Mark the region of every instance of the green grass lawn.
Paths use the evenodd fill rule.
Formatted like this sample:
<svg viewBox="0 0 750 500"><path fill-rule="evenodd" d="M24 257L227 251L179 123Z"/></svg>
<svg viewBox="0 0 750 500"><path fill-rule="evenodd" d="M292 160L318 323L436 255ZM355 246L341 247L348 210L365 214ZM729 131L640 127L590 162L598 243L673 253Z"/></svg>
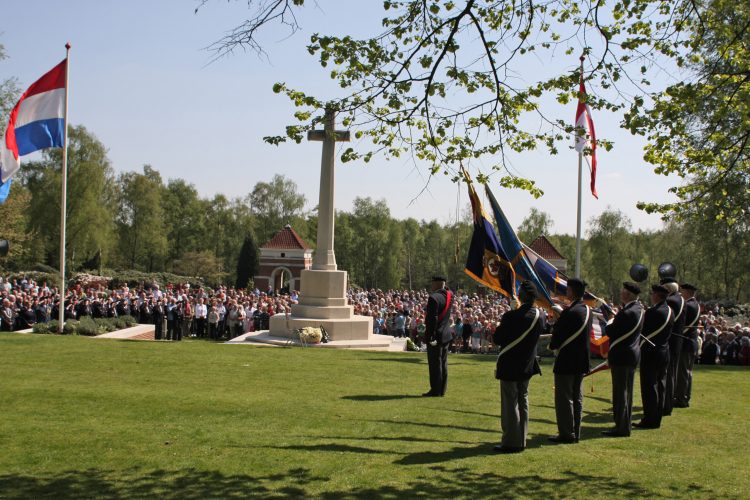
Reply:
<svg viewBox="0 0 750 500"><path fill-rule="evenodd" d="M611 425L609 372L597 374L585 382L583 438L578 445L553 445L545 439L556 432L551 367L544 366L545 375L531 380L530 449L519 455L494 455L491 447L500 440L498 383L493 379L494 356L451 355L448 395L444 398L416 398L428 388L426 354L235 346L193 341L178 343L130 342L64 336L0 334L0 498L71 497L167 497L200 499L210 497L372 497L376 498L504 496L527 497L691 496L709 498L750 496L750 480L747 473L747 448L750 438L750 371L724 367L696 369L692 407L666 418L661 430L635 431L630 439L606 439L599 432Z"/></svg>

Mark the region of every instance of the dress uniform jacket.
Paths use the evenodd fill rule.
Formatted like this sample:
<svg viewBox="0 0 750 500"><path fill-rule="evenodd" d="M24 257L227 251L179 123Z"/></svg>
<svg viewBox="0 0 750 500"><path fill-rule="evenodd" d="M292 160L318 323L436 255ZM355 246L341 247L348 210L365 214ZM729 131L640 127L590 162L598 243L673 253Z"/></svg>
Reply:
<svg viewBox="0 0 750 500"><path fill-rule="evenodd" d="M533 328L524 339L506 352L498 357L496 371L496 379L508 381L520 381L529 379L535 374L540 373L536 358L536 346L540 335L546 328L545 314L538 310L538 318ZM494 334L493 339L494 343L499 346L500 351L520 337L531 325L537 309L529 304L523 304L520 308L508 312L503 315L501 321Z"/></svg>
<svg viewBox="0 0 750 500"><path fill-rule="evenodd" d="M449 303L448 290L442 289L430 294L427 305L425 322L426 330L425 329L426 340L428 344L434 340L441 344L451 343L452 335L450 324L450 309L452 305L453 297L451 297ZM446 311L444 315L442 311Z"/></svg>
<svg viewBox="0 0 750 500"><path fill-rule="evenodd" d="M683 313L685 317L685 325L683 336L689 338L683 338L682 352L688 352L697 354L698 348L698 329L694 326L689 325L697 325L700 314L700 305L695 297L692 297L685 301L685 312Z"/></svg>
<svg viewBox="0 0 750 500"><path fill-rule="evenodd" d="M669 339L670 351L672 353L679 353L682 349L683 337L682 337L685 324L685 299L677 292L670 294L667 298L667 303L672 310L673 315L672 332L677 335L670 335Z"/></svg>
<svg viewBox="0 0 750 500"><path fill-rule="evenodd" d="M606 333L609 339L609 344L610 348L608 356L608 362L610 366L636 367L640 358L640 352L639 343L641 338L640 336L643 325L643 318L644 310L642 305L639 301L635 300L626 305L619 310L611 324L606 327ZM631 334L626 338L622 338L629 333Z"/></svg>
<svg viewBox="0 0 750 500"><path fill-rule="evenodd" d="M559 374L577 375L587 373L590 368L589 364L590 360L589 355L590 334L593 317L589 308L581 300L576 300L562 312L555 323L549 348L553 350L559 349L554 364L554 373ZM576 334L578 335L566 345L560 349L566 341Z"/></svg>
<svg viewBox="0 0 750 500"><path fill-rule="evenodd" d="M642 364L656 361L668 363L669 357L669 340L674 319L671 310L666 301L663 301L647 309L645 314L642 335L650 339L650 343L644 339L641 344ZM666 323L666 325L655 335L649 338L653 334Z"/></svg>

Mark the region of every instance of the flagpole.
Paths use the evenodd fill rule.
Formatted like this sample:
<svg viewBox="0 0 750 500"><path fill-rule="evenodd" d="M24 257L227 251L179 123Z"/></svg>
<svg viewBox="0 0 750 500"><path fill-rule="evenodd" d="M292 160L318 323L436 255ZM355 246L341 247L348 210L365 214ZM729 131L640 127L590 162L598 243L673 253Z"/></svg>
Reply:
<svg viewBox="0 0 750 500"><path fill-rule="evenodd" d="M577 205L577 221L576 244L575 271L575 277L580 279L581 273L581 223L582 201L582 174L583 152L578 152L578 179L577 190L578 194ZM580 60L580 78L583 79L583 69L584 55L581 55ZM576 132L580 135L580 130ZM579 100L582 98L579 94Z"/></svg>
<svg viewBox="0 0 750 500"><path fill-rule="evenodd" d="M63 333L64 324L65 302L66 285L65 276L65 264L66 254L65 250L66 234L66 220L67 196L66 197L67 184L68 121L69 67L69 55L71 46L69 42L65 44L66 50L65 94L64 109L64 120L62 166L61 196L60 237L60 289L59 287L60 299L58 329L58 333Z"/></svg>

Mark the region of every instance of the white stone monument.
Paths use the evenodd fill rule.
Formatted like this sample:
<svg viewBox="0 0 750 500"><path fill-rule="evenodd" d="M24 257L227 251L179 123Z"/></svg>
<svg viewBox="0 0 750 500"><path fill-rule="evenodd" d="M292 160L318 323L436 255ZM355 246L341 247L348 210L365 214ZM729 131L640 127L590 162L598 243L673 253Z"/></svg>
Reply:
<svg viewBox="0 0 750 500"><path fill-rule="evenodd" d="M353 340L368 340L372 332L372 317L353 315L353 306L348 305L346 297L347 285L347 272L337 269L334 248L334 189L335 183L334 162L336 141L348 141L350 136L349 131L335 131L335 112L331 109L326 109L324 130L308 131L308 140L323 141L318 212L317 245L313 258L312 269L301 271L300 303L292 306L291 315L280 314L272 316L270 322L270 335L276 337L294 337L293 331L306 326L318 327L323 326L329 334L332 341Z"/></svg>

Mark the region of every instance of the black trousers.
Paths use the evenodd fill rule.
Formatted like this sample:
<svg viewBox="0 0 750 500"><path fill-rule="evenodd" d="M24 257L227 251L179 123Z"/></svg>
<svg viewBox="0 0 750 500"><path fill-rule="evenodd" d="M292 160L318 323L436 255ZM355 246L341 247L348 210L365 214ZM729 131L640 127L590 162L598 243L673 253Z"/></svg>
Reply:
<svg viewBox="0 0 750 500"><path fill-rule="evenodd" d="M177 321L175 320L168 320L167 323L167 331L166 336L167 340L174 340L175 336L175 332L178 326L177 325Z"/></svg>
<svg viewBox="0 0 750 500"><path fill-rule="evenodd" d="M615 424L615 430L619 435L631 435L631 427L634 379L635 367L621 366L611 366L613 415Z"/></svg>
<svg viewBox="0 0 750 500"><path fill-rule="evenodd" d="M669 351L665 347L664 349L648 350L642 350L640 377L642 402L644 414L643 421L646 425L656 427L660 426L663 413L666 391L667 375L669 363Z"/></svg>
<svg viewBox="0 0 750 500"><path fill-rule="evenodd" d="M448 359L448 344L440 344L433 346L428 344L427 353L429 369L430 387L430 392L441 396L445 394L447 388L448 368L447 357Z"/></svg>
<svg viewBox="0 0 750 500"><path fill-rule="evenodd" d="M579 439L582 414L583 394L582 390L583 374L562 374L554 373L555 392L555 405L558 434L561 438L568 439Z"/></svg>
<svg viewBox="0 0 750 500"><path fill-rule="evenodd" d="M675 337L670 340L668 372L666 382L666 389L663 407L663 415L667 416L671 415L676 394L677 376L679 363L682 347L682 339L678 337Z"/></svg>
<svg viewBox="0 0 750 500"><path fill-rule="evenodd" d="M200 338L205 337L206 332L205 330L206 322L206 318L196 318L196 336Z"/></svg>
<svg viewBox="0 0 750 500"><path fill-rule="evenodd" d="M162 319L157 317L155 320L154 324L155 328L155 340L161 340L163 337L163 323Z"/></svg>
<svg viewBox="0 0 750 500"><path fill-rule="evenodd" d="M695 359L695 354L691 351L687 351L683 350L680 355L678 368L677 379L675 389L675 401L684 407L689 404L691 398L692 382L692 372Z"/></svg>

